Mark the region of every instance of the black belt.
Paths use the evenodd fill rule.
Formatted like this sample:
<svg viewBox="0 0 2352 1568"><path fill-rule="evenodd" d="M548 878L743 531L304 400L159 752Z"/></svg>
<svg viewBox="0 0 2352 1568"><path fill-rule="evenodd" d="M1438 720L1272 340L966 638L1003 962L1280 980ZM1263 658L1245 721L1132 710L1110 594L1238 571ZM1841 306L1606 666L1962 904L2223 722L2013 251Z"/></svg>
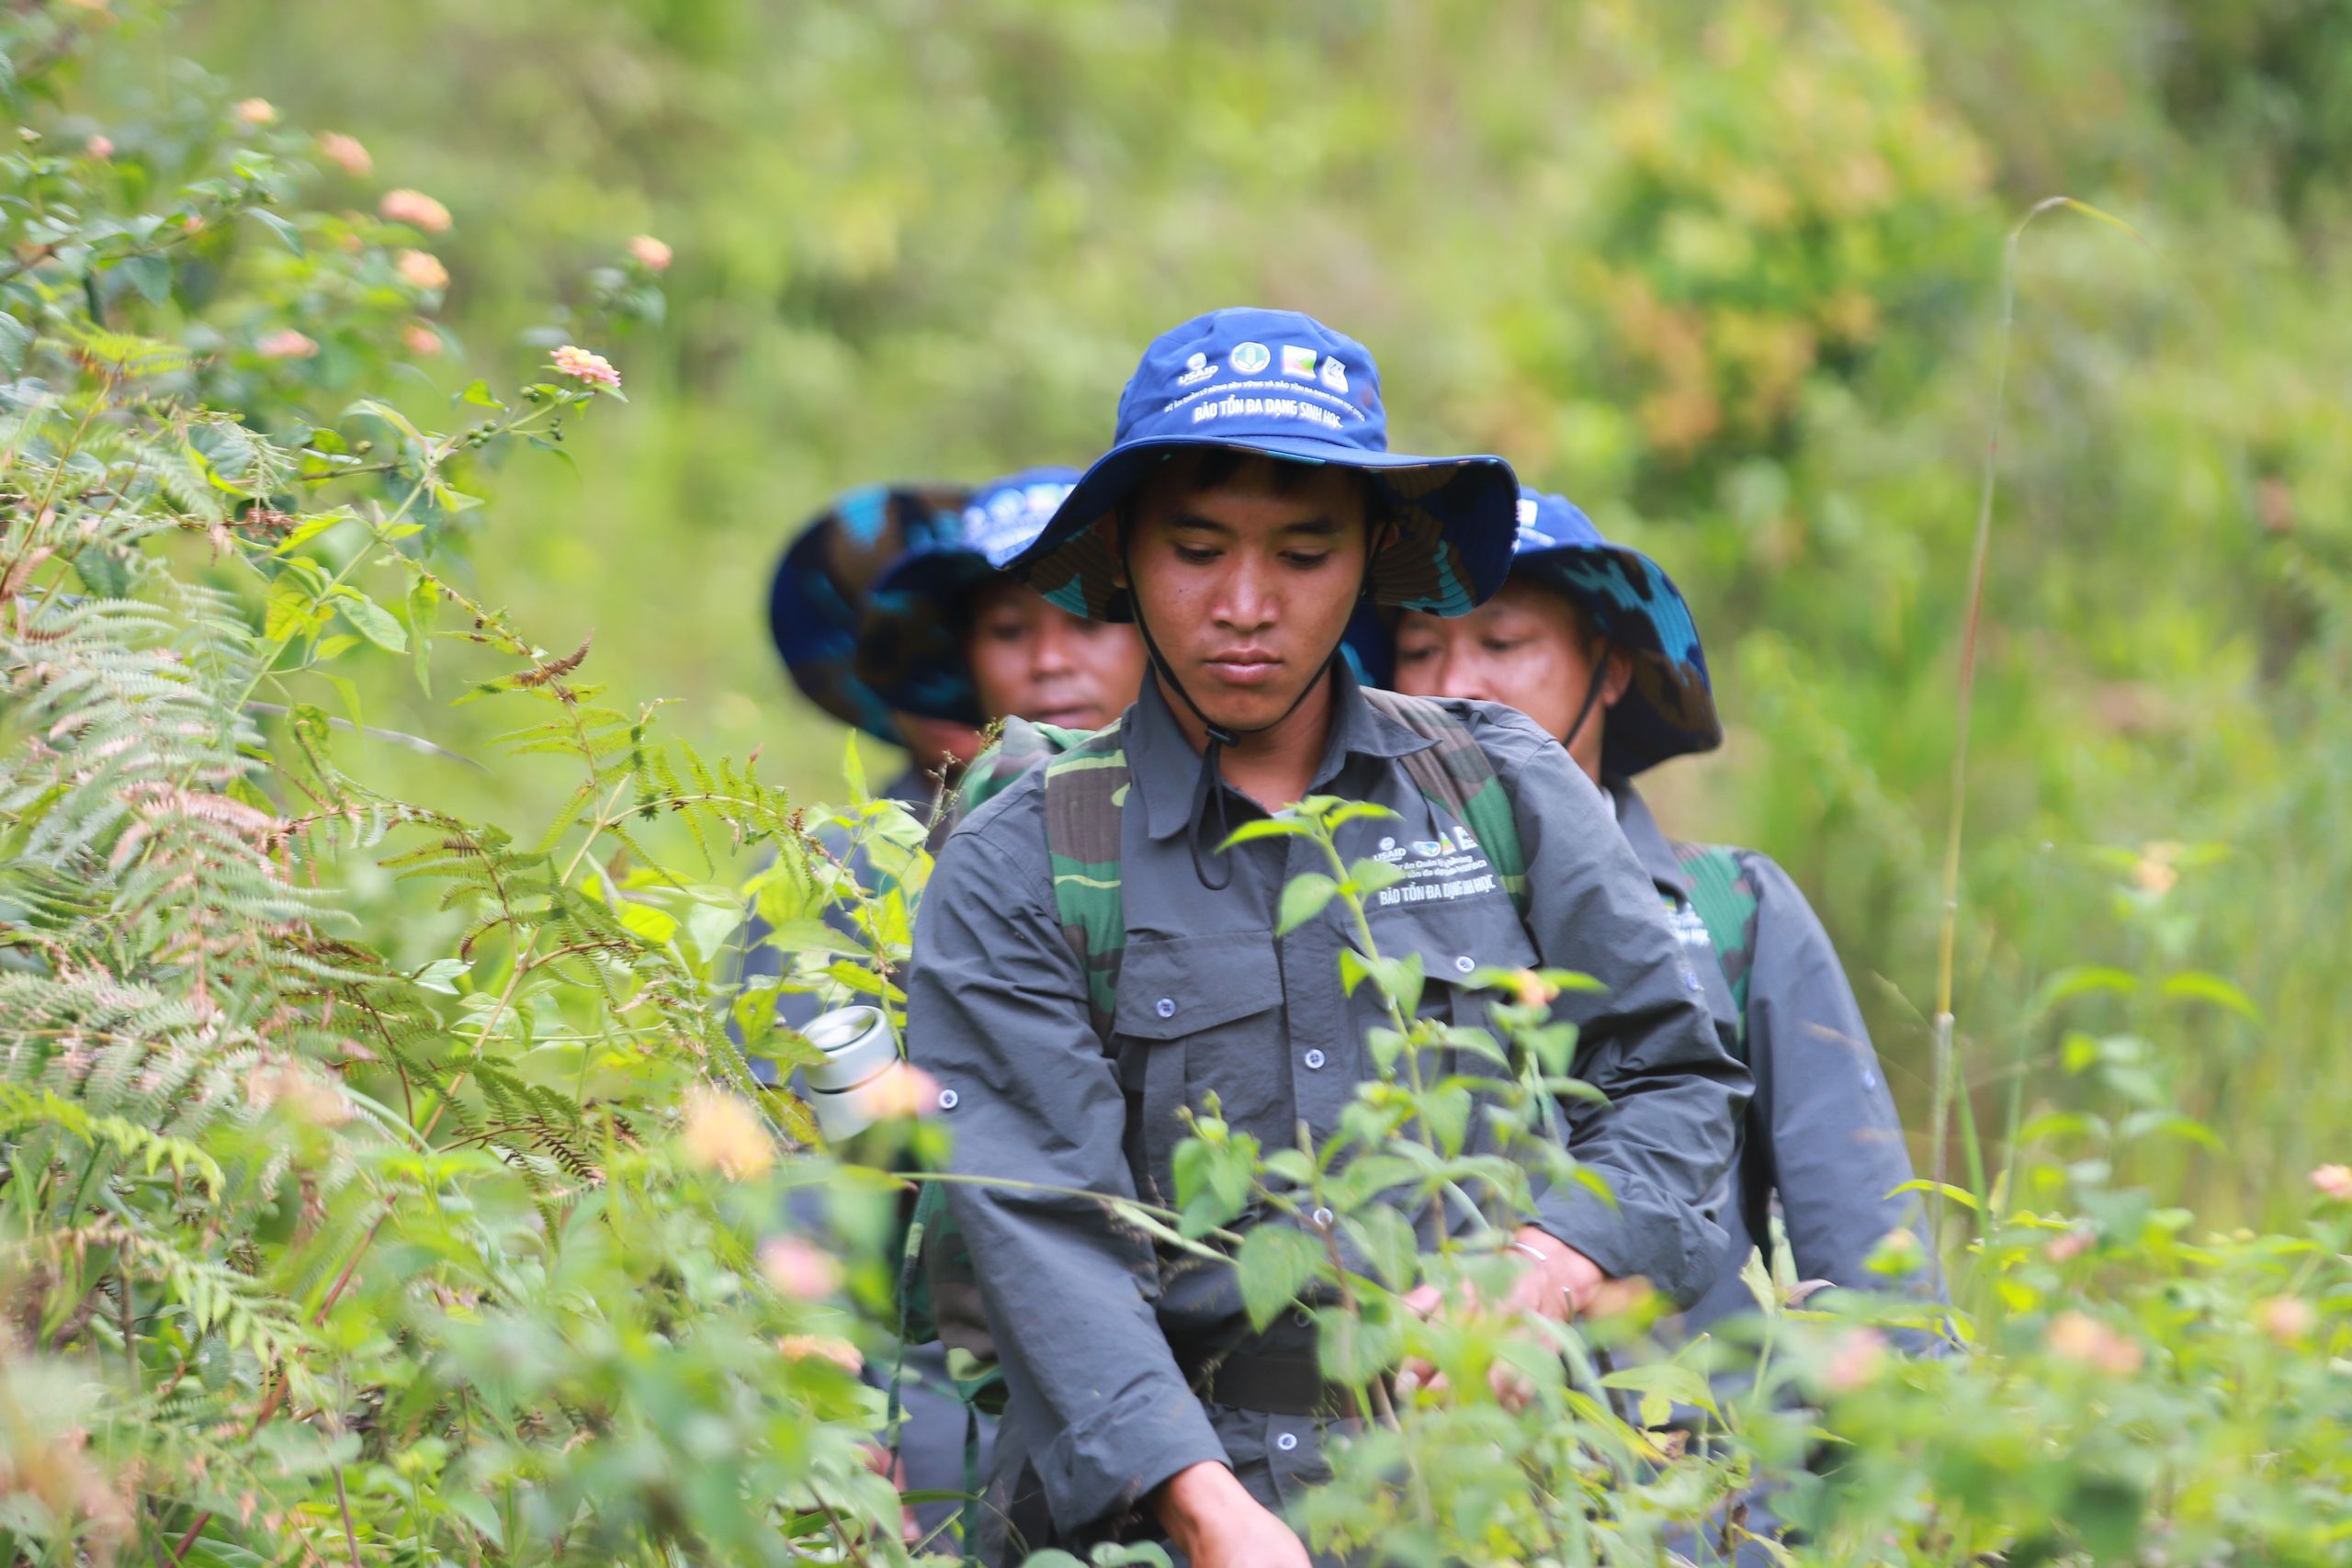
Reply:
<svg viewBox="0 0 2352 1568"><path fill-rule="evenodd" d="M1258 1413L1298 1418L1351 1418L1361 1416L1360 1390L1324 1380L1314 1359L1228 1354L1184 1368L1189 1384L1199 1396L1217 1404ZM1385 1374L1380 1383L1389 1386Z"/></svg>

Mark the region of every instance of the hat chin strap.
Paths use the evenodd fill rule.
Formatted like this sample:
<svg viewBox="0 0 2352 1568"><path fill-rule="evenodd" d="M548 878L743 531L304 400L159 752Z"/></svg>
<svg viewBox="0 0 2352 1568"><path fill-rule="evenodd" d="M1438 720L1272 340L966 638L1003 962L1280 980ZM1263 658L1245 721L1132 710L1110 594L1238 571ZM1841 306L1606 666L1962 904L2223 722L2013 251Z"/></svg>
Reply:
<svg viewBox="0 0 2352 1568"><path fill-rule="evenodd" d="M1204 729L1205 742L1187 825L1188 849L1199 883L1212 892L1228 888L1232 874L1222 847L1231 832L1219 766L1222 749L1237 744L1241 737L1267 733L1287 721L1328 676L1345 645L1345 627L1313 674L1278 716L1261 725L1239 731L1212 720L1189 693L1158 647L1133 586L1133 572L1125 558L1125 533L1120 535L1120 561L1127 575L1129 606L1155 674L1171 688ZM1370 596L1375 550L1367 548L1356 594L1360 600ZM1219 829L1214 848L1204 851L1203 833L1206 810L1214 802ZM1211 863L1218 863L1213 880Z"/></svg>
<svg viewBox="0 0 2352 1568"><path fill-rule="evenodd" d="M1286 722L1328 676L1333 660L1339 656L1341 645L1337 643L1280 715L1264 724L1239 730L1211 719L1189 693L1159 649L1131 588L1130 606L1155 674L1175 693L1204 729L1205 739L1187 825L1188 848L1198 882L1210 891L1222 891L1230 886L1231 869L1222 847L1231 831L1220 769L1221 751L1246 737L1268 732ZM1213 847L1204 848L1205 816L1213 802L1217 818L1217 831Z"/></svg>
<svg viewBox="0 0 2352 1568"><path fill-rule="evenodd" d="M1603 639L1601 658L1596 664L1585 695L1576 716L1560 740L1564 748L1571 749L1597 705L1609 669L1609 660L1614 646Z"/></svg>

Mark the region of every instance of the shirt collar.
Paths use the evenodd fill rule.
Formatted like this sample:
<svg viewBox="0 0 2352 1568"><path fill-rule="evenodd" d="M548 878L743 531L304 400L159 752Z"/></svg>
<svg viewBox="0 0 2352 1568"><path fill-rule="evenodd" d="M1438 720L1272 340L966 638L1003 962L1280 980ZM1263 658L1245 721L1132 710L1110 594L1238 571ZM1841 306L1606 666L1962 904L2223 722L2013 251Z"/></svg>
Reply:
<svg viewBox="0 0 2352 1568"><path fill-rule="evenodd" d="M1142 797L1148 834L1156 840L1172 837L1188 827L1201 757L1189 742L1154 678L1147 677L1138 702L1125 714L1124 745L1128 760L1130 788ZM1363 698L1363 688L1344 660L1333 660L1333 724L1308 793L1324 792L1351 756L1392 760L1423 750L1434 743L1374 709Z"/></svg>
<svg viewBox="0 0 2352 1568"><path fill-rule="evenodd" d="M1641 864L1660 889L1672 892L1681 903L1690 900L1691 886L1670 842L1629 779L1612 776L1604 780L1604 786L1612 800L1620 828Z"/></svg>

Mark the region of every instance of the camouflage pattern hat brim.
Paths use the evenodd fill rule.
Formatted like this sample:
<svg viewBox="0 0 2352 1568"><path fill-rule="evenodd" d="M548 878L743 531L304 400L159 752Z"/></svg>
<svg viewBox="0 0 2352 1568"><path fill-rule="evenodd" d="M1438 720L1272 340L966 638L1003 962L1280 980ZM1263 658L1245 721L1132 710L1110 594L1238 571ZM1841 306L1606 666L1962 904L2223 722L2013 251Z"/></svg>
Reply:
<svg viewBox="0 0 2352 1568"><path fill-rule="evenodd" d="M980 704L967 649L975 597L990 581L1002 577L978 552L958 547L942 547L910 555L884 576L869 601L853 666L856 678L891 708L980 728L990 722Z"/></svg>
<svg viewBox="0 0 2352 1568"><path fill-rule="evenodd" d="M895 745L900 739L888 703L857 678L852 666L869 593L886 570L907 550L953 535L968 493L959 486L869 486L850 491L797 530L772 579L767 607L773 640L797 688L831 716Z"/></svg>
<svg viewBox="0 0 2352 1568"><path fill-rule="evenodd" d="M1438 458L1344 448L1310 439L1272 437L1243 441L1170 437L1133 443L1108 455L1091 469L1033 546L1003 565L1060 607L1091 619L1116 622L1133 618L1126 593L1119 585L1117 509L1155 467L1178 451L1221 446L1294 462L1343 465L1364 473L1380 490L1396 534L1373 562L1370 594L1374 604L1450 616L1466 613L1491 594L1507 576L1517 483L1507 463L1496 457Z"/></svg>
<svg viewBox="0 0 2352 1568"><path fill-rule="evenodd" d="M951 532L911 548L876 582L860 632L854 669L856 678L894 709L978 727L998 717L984 711L971 672L967 647L976 595L991 581L1003 579L994 560L1017 552L1038 535L1080 475L1074 468L1041 465L972 488Z"/></svg>
<svg viewBox="0 0 2352 1568"><path fill-rule="evenodd" d="M1671 757L1709 751L1724 739L1702 647L1685 599L1657 564L1631 547L1604 543L1566 547L1521 555L1514 563L1513 579L1533 581L1558 591L1582 610L1598 632L1628 657L1632 682L1605 720L1603 755L1608 773L1630 777Z"/></svg>

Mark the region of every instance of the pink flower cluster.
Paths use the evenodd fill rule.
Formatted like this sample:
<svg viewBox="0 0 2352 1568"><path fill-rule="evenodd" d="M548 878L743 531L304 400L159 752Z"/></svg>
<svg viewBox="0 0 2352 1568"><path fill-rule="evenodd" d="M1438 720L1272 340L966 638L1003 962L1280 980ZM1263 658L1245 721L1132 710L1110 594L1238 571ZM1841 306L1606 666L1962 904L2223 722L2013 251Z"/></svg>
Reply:
<svg viewBox="0 0 2352 1568"><path fill-rule="evenodd" d="M553 367L558 373L591 384L618 390L622 384L619 373L604 355L567 344L556 349L552 356Z"/></svg>
<svg viewBox="0 0 2352 1568"><path fill-rule="evenodd" d="M413 189L400 188L386 192L377 206L379 215L389 221L407 223L427 233L439 234L451 228L451 217L446 206L432 197Z"/></svg>

